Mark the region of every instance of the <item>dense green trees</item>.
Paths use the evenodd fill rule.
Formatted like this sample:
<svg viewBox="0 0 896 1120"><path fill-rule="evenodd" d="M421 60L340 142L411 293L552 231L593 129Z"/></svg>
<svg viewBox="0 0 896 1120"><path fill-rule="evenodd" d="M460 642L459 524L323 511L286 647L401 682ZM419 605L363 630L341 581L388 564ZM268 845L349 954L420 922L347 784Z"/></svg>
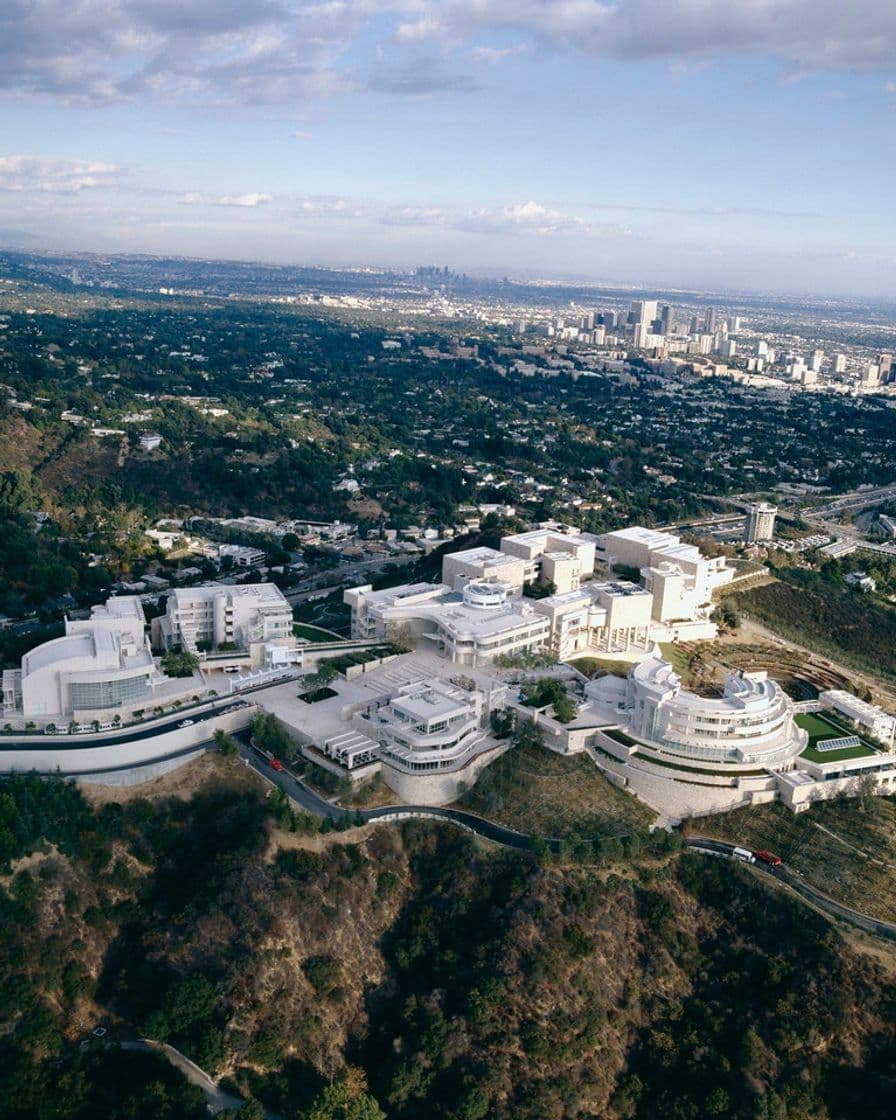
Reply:
<svg viewBox="0 0 896 1120"><path fill-rule="evenodd" d="M184 678L191 677L198 668L200 663L199 659L196 655L177 647L172 647L163 656L161 660L161 668L169 676L177 678Z"/></svg>
<svg viewBox="0 0 896 1120"><path fill-rule="evenodd" d="M270 859L268 821L278 808L241 788L181 801L132 801L95 812L69 783L22 777L5 784L2 808L7 859L39 849L43 836L57 846L0 886L0 1092L10 1120L199 1117L204 1099L158 1056L74 1045L85 1008L106 1007L123 1029L167 1038L209 1071L234 1062L245 1117L258 1116L259 1102L288 1120L541 1120L551 1117L663 1120L780 1116L883 1119L893 1067L892 991L874 963L854 956L824 920L732 865L679 854L674 836L644 831L587 845L571 836L562 849L536 858L506 851L486 852L463 832L419 822L377 830L363 843L284 848ZM354 982L359 960L379 971L368 992ZM351 1022L343 1047L329 1040Z"/></svg>
<svg viewBox="0 0 896 1120"><path fill-rule="evenodd" d="M568 723L576 716L577 706L572 698L568 694L566 687L563 681L557 678L545 677L537 681L524 683L521 689L522 702L529 706L541 708L550 705L557 720L562 723Z"/></svg>

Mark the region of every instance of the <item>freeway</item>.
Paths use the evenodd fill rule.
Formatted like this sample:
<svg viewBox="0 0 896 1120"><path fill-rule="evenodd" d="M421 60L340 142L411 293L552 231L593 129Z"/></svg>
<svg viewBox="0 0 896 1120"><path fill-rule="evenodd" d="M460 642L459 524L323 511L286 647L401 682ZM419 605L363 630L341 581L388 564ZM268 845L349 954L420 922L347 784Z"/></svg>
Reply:
<svg viewBox="0 0 896 1120"><path fill-rule="evenodd" d="M354 812L342 808L321 797L287 771L274 771L255 752L241 744L241 755L264 779L279 787L307 813L336 820L361 818L364 823L388 822L414 818L443 820L500 844L522 851L533 851L534 837L508 828L496 822L462 810L440 807L401 805ZM896 924L886 922L847 907L806 883L798 872L785 866L775 867L758 862L749 866L758 873L768 875L792 890L818 910L872 934L896 942ZM697 852L732 859L735 845L705 837L693 836L685 840L686 846ZM563 842L556 838L547 838L548 848L557 851Z"/></svg>

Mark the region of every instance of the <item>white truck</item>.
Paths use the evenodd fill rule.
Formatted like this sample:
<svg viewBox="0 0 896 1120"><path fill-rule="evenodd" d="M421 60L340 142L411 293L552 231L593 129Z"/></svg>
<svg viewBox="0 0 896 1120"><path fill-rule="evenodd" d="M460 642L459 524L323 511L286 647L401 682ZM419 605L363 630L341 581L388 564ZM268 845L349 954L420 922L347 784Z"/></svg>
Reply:
<svg viewBox="0 0 896 1120"><path fill-rule="evenodd" d="M752 864L756 862L756 859L753 853L749 850L739 847L734 847L732 855L734 859Z"/></svg>

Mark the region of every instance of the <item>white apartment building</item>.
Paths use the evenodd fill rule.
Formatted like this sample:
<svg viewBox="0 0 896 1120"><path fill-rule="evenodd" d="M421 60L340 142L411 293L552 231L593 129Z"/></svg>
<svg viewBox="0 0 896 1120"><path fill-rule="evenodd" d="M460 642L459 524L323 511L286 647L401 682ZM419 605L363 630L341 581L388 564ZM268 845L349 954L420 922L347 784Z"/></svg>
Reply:
<svg viewBox="0 0 896 1120"><path fill-rule="evenodd" d="M775 523L778 511L777 506L764 502L749 505L746 516L743 539L747 543L772 540L774 536Z"/></svg>
<svg viewBox="0 0 896 1120"><path fill-rule="evenodd" d="M134 703L149 694L156 672L146 635L142 604L137 597L123 595L93 608L89 620L66 620L66 635L42 644L24 655L20 670L6 670L3 674L3 698L5 715L68 723L71 719L90 719Z"/></svg>
<svg viewBox="0 0 896 1120"><path fill-rule="evenodd" d="M208 643L212 649L231 645L250 654L253 665L262 663L267 645L282 646L292 641L292 609L278 588L272 584L217 585L172 590L167 600L166 613L152 622L153 646L167 650L178 645L190 652L198 652L199 643Z"/></svg>

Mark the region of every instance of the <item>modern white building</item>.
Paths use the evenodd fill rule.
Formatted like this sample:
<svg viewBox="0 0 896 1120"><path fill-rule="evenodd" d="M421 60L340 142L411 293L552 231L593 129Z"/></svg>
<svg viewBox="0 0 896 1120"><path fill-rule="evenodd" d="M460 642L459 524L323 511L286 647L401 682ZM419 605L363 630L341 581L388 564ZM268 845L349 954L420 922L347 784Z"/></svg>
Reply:
<svg viewBox="0 0 896 1120"><path fill-rule="evenodd" d="M549 619L550 629L548 647L561 661L587 653L619 654L646 653L650 647L651 609L653 601L651 593L637 584L622 580L592 582L577 590L533 601L534 610Z"/></svg>
<svg viewBox="0 0 896 1120"><path fill-rule="evenodd" d="M666 754L719 763L752 763L775 768L785 767L805 748L807 736L794 723L793 703L779 685L763 672L728 672L720 697L705 697L683 689L679 675L657 652L633 665L624 683L607 677L587 685L586 692L596 700L615 699L615 712L628 733Z"/></svg>
<svg viewBox="0 0 896 1120"><path fill-rule="evenodd" d="M775 523L778 511L777 506L764 502L750 505L746 515L743 540L747 543L772 540L774 536Z"/></svg>
<svg viewBox="0 0 896 1120"><path fill-rule="evenodd" d="M731 581L735 571L727 566L725 556L706 558L696 546L685 543L676 535L637 526L604 534L597 538L597 558L603 560L611 570L615 564L639 569L649 589L657 588L659 604L653 615L659 620L694 618L699 610L710 608L713 590ZM684 579L674 580L677 573Z"/></svg>
<svg viewBox="0 0 896 1120"><path fill-rule="evenodd" d="M442 580L445 585L453 590L461 590L465 584L471 581L492 581L502 583L517 593L521 592L526 579L526 564L522 558L488 547L478 547L448 554L443 558L442 569Z"/></svg>
<svg viewBox="0 0 896 1120"><path fill-rule="evenodd" d="M345 591L344 602L352 608L351 631L353 638L386 639L394 628L401 628L422 648L430 648L463 665L482 665L499 655L549 650L562 660L577 654L619 654L629 657L647 654L653 641L713 637L717 629L708 619L712 590L733 577L723 558L708 558L673 535L637 528L597 537L549 525L535 530L502 538L500 550L480 546L444 556L441 585L407 585L374 592L369 585ZM594 579L596 558L642 568L644 586L622 579ZM523 597L524 586L540 580L553 582L557 592L541 600Z"/></svg>
<svg viewBox="0 0 896 1120"><path fill-rule="evenodd" d="M526 583L553 582L558 594L577 590L582 580L593 576L596 538L590 535L549 528L540 528L533 531L502 537L500 550L480 547L446 555L443 561L443 583L454 589L459 589L469 580L496 580L510 585L518 594Z"/></svg>
<svg viewBox="0 0 896 1120"><path fill-rule="evenodd" d="M596 538L592 535L542 528L505 537L501 541L501 552L523 559L526 565L524 579L528 584L540 581L553 583L558 594L578 590L582 580L588 580L594 573Z"/></svg>
<svg viewBox="0 0 896 1120"><path fill-rule="evenodd" d="M278 588L271 583L239 585L213 585L172 590L167 600L166 613L152 622L152 637L155 648L168 649L177 646L194 653L198 651L199 643L207 644L212 648L235 648L250 654L253 665L263 663L267 646L283 646L292 642L292 609Z"/></svg>
<svg viewBox="0 0 896 1120"><path fill-rule="evenodd" d="M221 562L229 558L234 566L247 568L262 565L266 562L266 554L263 550L250 546L204 541L195 549L199 554L213 560Z"/></svg>
<svg viewBox="0 0 896 1120"><path fill-rule="evenodd" d="M3 671L4 713L34 720L65 722L74 719L93 719L149 697L156 672L145 630L145 619L139 597L128 596L109 599L106 604L94 607L88 620L66 620L65 636L44 643L24 655L20 670Z"/></svg>
<svg viewBox="0 0 896 1120"><path fill-rule="evenodd" d="M485 726L486 698L477 688L463 689L438 677L402 685L390 699L373 702L355 716L355 727L380 744L379 757L386 763L412 773L423 773L464 767L479 747L492 748L494 743L487 743L487 730Z"/></svg>
<svg viewBox="0 0 896 1120"><path fill-rule="evenodd" d="M827 690L820 693L819 699L824 706L844 716L866 730L868 734L892 750L896 741L896 716L891 715L879 707L861 699L844 690Z"/></svg>
<svg viewBox="0 0 896 1120"><path fill-rule="evenodd" d="M387 638L397 630L407 633L421 649L436 652L458 664L475 667L488 663L498 656L538 651L545 648L549 633L549 620L536 612L532 601L512 598L515 585L474 580L457 592L444 584L414 584L374 591L369 584L344 591L344 601L351 609L351 631L353 638Z"/></svg>

